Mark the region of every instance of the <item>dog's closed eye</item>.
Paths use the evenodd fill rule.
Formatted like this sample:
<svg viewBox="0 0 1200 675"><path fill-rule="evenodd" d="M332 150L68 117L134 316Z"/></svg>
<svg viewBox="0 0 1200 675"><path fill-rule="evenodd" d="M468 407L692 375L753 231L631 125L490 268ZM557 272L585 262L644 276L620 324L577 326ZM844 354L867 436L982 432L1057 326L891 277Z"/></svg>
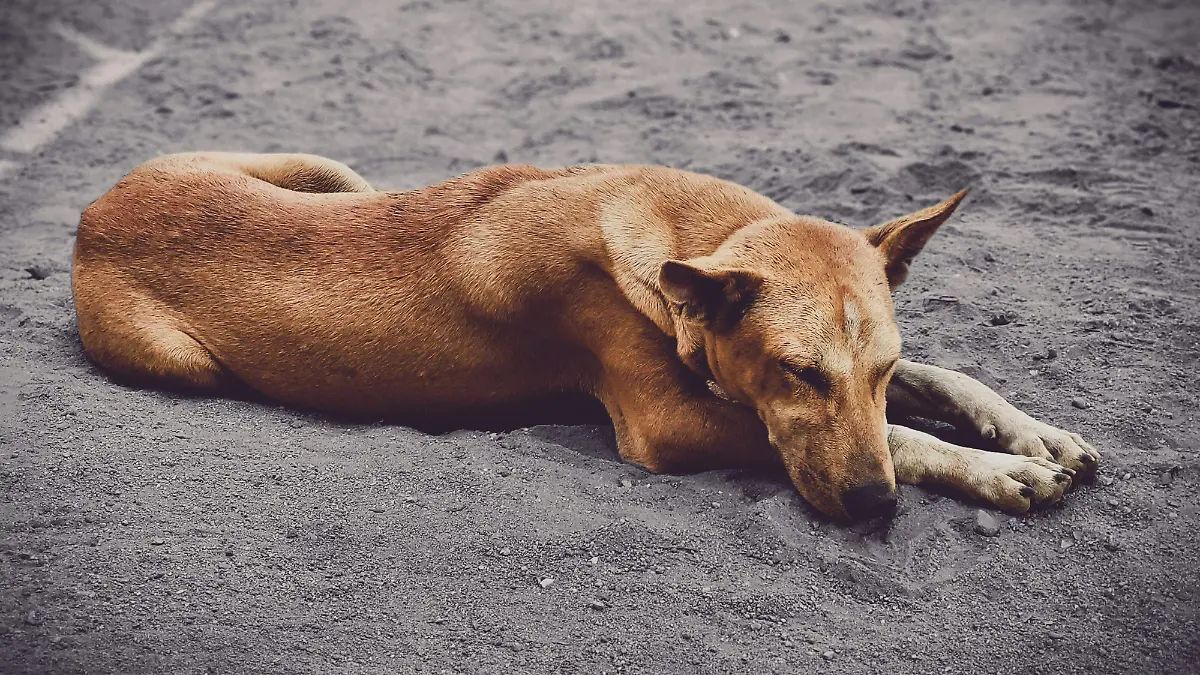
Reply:
<svg viewBox="0 0 1200 675"><path fill-rule="evenodd" d="M833 386L830 380L818 367L807 364L802 364L784 359L780 363L782 370L793 380L809 387L822 395L827 395Z"/></svg>

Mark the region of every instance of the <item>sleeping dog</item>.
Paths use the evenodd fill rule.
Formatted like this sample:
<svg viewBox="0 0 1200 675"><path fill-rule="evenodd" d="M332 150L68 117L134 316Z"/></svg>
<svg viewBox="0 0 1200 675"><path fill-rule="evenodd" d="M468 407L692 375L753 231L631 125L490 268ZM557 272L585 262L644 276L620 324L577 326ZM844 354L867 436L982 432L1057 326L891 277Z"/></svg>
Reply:
<svg viewBox="0 0 1200 675"><path fill-rule="evenodd" d="M897 483L938 483L1014 513L1059 501L1076 479L1098 467L1098 453L1079 436L1035 420L965 374L903 360L891 297L914 257L963 199L962 192L934 206L864 231L797 214L744 187L705 175L652 166L593 165L547 170L521 165L494 166L411 192L377 191L348 167L327 158L293 154L190 153L161 157L138 167L81 214L72 278L80 335L89 358L115 376L131 382L211 394L249 392L300 408L422 425L461 425L583 393L601 402L612 422L621 456L656 473L738 466L782 467L809 503L836 519L864 519L894 513ZM887 412L944 421L978 437L990 451L962 447L885 420Z"/></svg>

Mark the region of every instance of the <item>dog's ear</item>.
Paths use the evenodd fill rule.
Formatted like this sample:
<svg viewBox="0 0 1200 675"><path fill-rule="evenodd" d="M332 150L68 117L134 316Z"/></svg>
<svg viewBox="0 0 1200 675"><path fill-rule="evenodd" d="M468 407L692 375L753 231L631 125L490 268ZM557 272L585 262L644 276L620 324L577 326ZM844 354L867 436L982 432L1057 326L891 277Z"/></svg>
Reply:
<svg viewBox="0 0 1200 675"><path fill-rule="evenodd" d="M684 315L712 325L717 324L728 325L736 321L753 299L762 282L762 277L750 270L725 268L704 269L684 261L668 260L661 265L659 272L659 286L668 301L682 306Z"/></svg>
<svg viewBox="0 0 1200 675"><path fill-rule="evenodd" d="M944 223L967 194L967 190L962 190L941 203L881 225L869 229L863 232L870 243L880 249L884 256L886 273L890 287L894 289L902 283L906 277L909 265L939 227Z"/></svg>

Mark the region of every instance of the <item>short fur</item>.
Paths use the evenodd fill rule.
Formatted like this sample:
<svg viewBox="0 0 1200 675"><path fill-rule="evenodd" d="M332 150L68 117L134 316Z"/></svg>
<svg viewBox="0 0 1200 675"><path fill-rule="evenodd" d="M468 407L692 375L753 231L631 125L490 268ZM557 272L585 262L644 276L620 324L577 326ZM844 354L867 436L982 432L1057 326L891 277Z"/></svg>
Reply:
<svg viewBox="0 0 1200 675"><path fill-rule="evenodd" d="M206 393L253 392L299 408L403 422L426 428L487 424L583 393L599 399L614 424L620 455L653 471L685 472L720 466L783 466L811 504L837 518L877 512L846 501L853 488L873 485L879 502L894 502L894 482L941 482L1015 512L1060 499L1076 471L1094 470L1098 455L1081 438L1028 418L974 379L902 360L890 296L916 254L964 196L864 232L795 213L743 187L713 177L661 167L592 165L550 170L518 165L494 166L412 192L379 192L343 164L315 156L192 153L162 157L138 167L82 213L75 254L74 287L80 334L88 355L106 371L130 381ZM983 442L1016 456L981 453L885 423L888 401L903 412L950 421L979 433Z"/></svg>

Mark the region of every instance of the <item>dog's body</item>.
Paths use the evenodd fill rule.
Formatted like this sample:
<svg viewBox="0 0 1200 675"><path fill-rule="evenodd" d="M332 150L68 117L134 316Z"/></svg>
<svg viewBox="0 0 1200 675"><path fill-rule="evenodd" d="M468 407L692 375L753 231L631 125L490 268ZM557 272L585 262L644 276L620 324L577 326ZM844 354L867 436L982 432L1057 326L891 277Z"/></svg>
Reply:
<svg viewBox="0 0 1200 675"><path fill-rule="evenodd" d="M1074 471L1094 469L1096 453L1081 439L1031 419L976 382L956 373L901 361L889 294L912 258L961 197L865 233L790 212L764 196L716 178L659 167L586 166L547 171L525 166L495 166L413 192L377 192L344 165L314 156L201 153L159 158L136 169L82 214L76 250L73 287L84 348L98 364L126 379L201 392L230 392L245 388L298 407L440 427L495 419L579 392L597 397L613 420L621 455L653 471L683 472L718 466L781 464L813 505L834 516L873 516L894 505L894 482L938 481L1015 511L1060 499ZM883 421L884 399L902 412L951 421L1017 457L965 449Z"/></svg>

